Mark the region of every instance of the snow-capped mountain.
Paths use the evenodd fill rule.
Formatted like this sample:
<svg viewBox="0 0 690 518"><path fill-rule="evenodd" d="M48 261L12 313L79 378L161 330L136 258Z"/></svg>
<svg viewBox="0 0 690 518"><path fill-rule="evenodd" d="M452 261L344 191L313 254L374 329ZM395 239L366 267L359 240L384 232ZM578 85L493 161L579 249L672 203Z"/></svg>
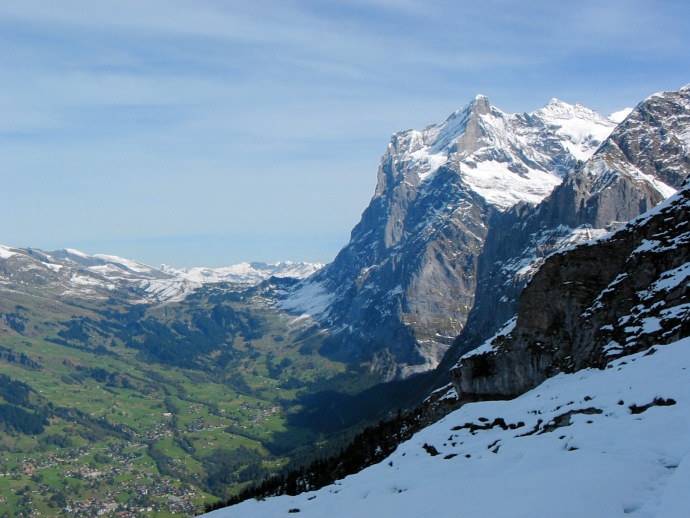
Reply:
<svg viewBox="0 0 690 518"><path fill-rule="evenodd" d="M359 224L353 230L351 240L331 264L293 290L282 304L288 310L311 315L330 335L321 352L343 359L370 362L371 368L387 379L434 368L462 328L473 305L477 274L476 265L493 216L518 204L536 204L549 195L581 160L588 159L616 126L612 121L580 105L573 106L554 99L547 106L530 114L506 114L491 105L485 96L479 96L466 107L452 114L444 123L394 134L380 163L376 191Z"/></svg>
<svg viewBox="0 0 690 518"><path fill-rule="evenodd" d="M547 255L555 250L603 235L654 206L675 192L690 173L690 87L678 91L655 94L639 104L613 132L592 158L574 170L567 180L537 207L519 206L493 217L479 263L476 298L465 329L454 346L450 360L455 361L463 353L479 345L516 313L519 294Z"/></svg>
<svg viewBox="0 0 690 518"><path fill-rule="evenodd" d="M164 265L159 269L131 260L111 255L98 254L93 257L76 250L68 249L46 252L36 249L23 249L0 246L0 287L24 289L28 287L39 287L44 290L48 289L56 296L78 296L105 300L116 293L131 302L167 302L181 300L198 288L206 284L223 282L247 285L257 284L273 276L303 279L321 268L321 264L282 262L273 264L257 263L246 263L218 269L203 268L177 269Z"/></svg>
<svg viewBox="0 0 690 518"><path fill-rule="evenodd" d="M312 263L284 261L278 263L246 262L226 267L212 268L195 267L178 269L167 265L162 265L160 270L164 272L199 284L225 282L245 284L257 284L272 277L303 279L312 275L325 265L318 263Z"/></svg>
<svg viewBox="0 0 690 518"><path fill-rule="evenodd" d="M430 126L421 131L411 130L394 135L383 161L391 160L392 165L382 182L380 175L376 195L383 195L384 191L397 183L395 176L402 176L413 185L427 180L442 166L450 167L457 171L468 186L492 205L504 210L520 201L538 203L566 176L577 160L587 160L612 130L616 123L579 104L573 106L553 98L545 107L531 114L508 115L490 105L486 96L478 95L471 104L452 114L444 123Z"/></svg>
<svg viewBox="0 0 690 518"><path fill-rule="evenodd" d="M517 317L482 347L464 356L454 371L455 386L441 398L459 398L465 405L405 441L385 460L328 486L302 494L247 501L209 514L212 518L279 516L290 512L305 516L519 516L607 517L611 516L684 517L690 504L690 338L690 179L677 194L606 237L556 252L546 259L523 292Z"/></svg>

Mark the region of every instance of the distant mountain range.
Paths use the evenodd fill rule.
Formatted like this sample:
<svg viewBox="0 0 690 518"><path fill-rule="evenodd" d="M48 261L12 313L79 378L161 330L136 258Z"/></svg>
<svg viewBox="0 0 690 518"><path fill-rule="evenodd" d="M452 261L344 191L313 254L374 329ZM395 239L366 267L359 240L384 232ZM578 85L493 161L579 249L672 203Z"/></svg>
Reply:
<svg viewBox="0 0 690 518"><path fill-rule="evenodd" d="M91 298L106 298L116 291L132 301L153 302L168 302L181 300L201 286L217 283L233 283L253 286L272 277L302 279L318 271L323 265L314 263L299 263L287 261L270 264L258 262L245 263L219 268L193 268L177 269L166 265L156 268L131 260L115 256L101 254L90 256L74 249L67 249L48 252L31 248L25 249L0 246L0 264L3 274L0 278L0 285L10 286L14 283L42 285L57 295L78 295Z"/></svg>

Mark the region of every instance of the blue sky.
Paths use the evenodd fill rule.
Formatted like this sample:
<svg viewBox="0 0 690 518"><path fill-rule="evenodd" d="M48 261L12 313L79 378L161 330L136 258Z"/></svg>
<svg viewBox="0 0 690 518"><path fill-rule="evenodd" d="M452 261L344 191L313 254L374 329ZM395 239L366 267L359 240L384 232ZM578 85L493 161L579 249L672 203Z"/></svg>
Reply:
<svg viewBox="0 0 690 518"><path fill-rule="evenodd" d="M374 191L378 163L392 132L437 123L481 93L505 112L534 111L555 97L571 103L579 102L606 114L637 103L656 91L676 89L690 82L690 4L686 0L558 1L274 0L270 1L196 0L2 0L0 8L0 244L114 254L156 265L164 262L176 266L221 266L243 261L299 260L329 262L345 243Z"/></svg>

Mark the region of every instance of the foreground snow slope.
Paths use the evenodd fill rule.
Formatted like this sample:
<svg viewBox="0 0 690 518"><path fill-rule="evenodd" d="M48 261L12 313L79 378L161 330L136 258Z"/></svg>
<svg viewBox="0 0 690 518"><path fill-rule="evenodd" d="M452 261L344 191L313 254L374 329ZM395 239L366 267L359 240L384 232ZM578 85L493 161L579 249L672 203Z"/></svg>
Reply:
<svg viewBox="0 0 690 518"><path fill-rule="evenodd" d="M323 517L354 516L399 517L425 516L600 517L623 516L666 517L687 516L690 499L690 337L614 361L606 370L587 370L559 375L513 401L496 401L468 404L403 443L387 460L321 490L292 497L284 496L259 502L253 500L209 514L215 518L284 516L299 509L299 516Z"/></svg>

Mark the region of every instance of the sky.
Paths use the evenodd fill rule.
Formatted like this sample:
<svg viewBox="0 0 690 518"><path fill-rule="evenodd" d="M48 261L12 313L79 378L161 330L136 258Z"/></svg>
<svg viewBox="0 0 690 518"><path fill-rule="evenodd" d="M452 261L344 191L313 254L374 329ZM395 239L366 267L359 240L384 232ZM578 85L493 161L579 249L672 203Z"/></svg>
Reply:
<svg viewBox="0 0 690 518"><path fill-rule="evenodd" d="M554 97L608 114L636 104L655 92L677 89L690 82L690 4L685 0L476 1L414 0L98 0L2 0L0 12L0 244L49 250L74 248L90 254L112 254L154 265L221 267L243 261L292 261L330 262L345 243L374 192L379 161L393 132L440 122L481 93L504 112L533 112Z"/></svg>

